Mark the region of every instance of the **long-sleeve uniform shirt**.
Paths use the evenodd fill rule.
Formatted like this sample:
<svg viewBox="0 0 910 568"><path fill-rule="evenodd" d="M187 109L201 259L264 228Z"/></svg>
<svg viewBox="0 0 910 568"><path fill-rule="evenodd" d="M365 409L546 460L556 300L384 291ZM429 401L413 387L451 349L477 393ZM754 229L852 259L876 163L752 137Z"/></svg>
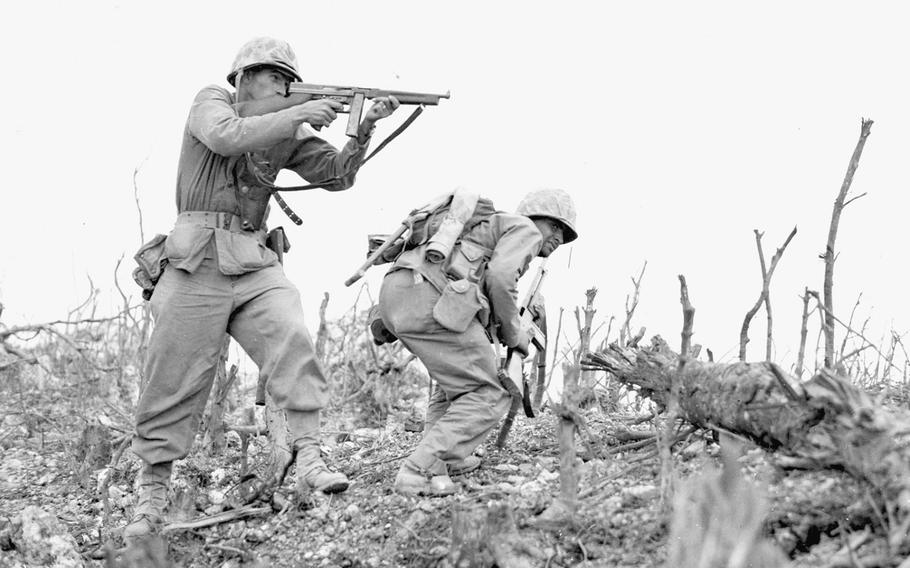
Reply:
<svg viewBox="0 0 910 568"><path fill-rule="evenodd" d="M489 323L494 326L503 344L512 348L521 340L518 307L518 282L542 247L542 234L528 217L504 213L496 213L490 217L488 222L480 223L461 239L463 244L452 253L470 256L464 260L470 263L485 263L479 285L489 308L491 321L487 322L481 314L480 322L485 325ZM434 264L425 260L424 247L419 247L401 254L391 269L409 268L418 272L433 283L441 293L447 279L441 264Z"/></svg>
<svg viewBox="0 0 910 568"><path fill-rule="evenodd" d="M285 111L245 118L237 115L234 96L222 87L210 86L198 93L187 119L179 165L176 198L179 216L164 245L168 263L149 302L155 320L144 373L148 380L138 402L133 450L149 464L165 463L187 456L210 391L225 333L229 333L255 362L275 405L289 411L313 412L323 407L328 399L328 384L304 321L300 294L284 273L275 254L264 246L265 228L241 226L241 198L257 194L263 215L270 194L264 182L271 183L281 168L291 169L312 183L335 179L329 190L341 190L351 186L367 147L352 139L340 150L307 132L300 140L294 136L300 125ZM255 176L246 153L259 171Z"/></svg>
<svg viewBox="0 0 910 568"><path fill-rule="evenodd" d="M340 151L291 118L290 109L258 116L240 117L235 109L235 95L226 89L212 85L202 89L193 102L185 128L177 175L176 202L178 212L221 212L241 217L240 198L256 195L265 205L269 192L264 183L272 184L281 168L292 170L311 183L333 182L325 189L336 191L350 188L366 153L368 141L362 144L352 137ZM207 227L200 231L199 215L179 218L168 244L168 259L179 268L193 271L214 233L219 260L226 274L239 274L274 264L278 259L268 251L246 250L250 245L239 240L237 235L263 241L265 218L257 231L240 231L237 222L224 228Z"/></svg>

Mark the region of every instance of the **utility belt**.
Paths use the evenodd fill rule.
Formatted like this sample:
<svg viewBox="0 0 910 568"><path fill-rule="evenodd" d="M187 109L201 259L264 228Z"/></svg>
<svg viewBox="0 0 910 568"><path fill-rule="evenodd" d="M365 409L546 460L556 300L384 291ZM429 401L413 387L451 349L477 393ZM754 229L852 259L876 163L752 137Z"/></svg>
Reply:
<svg viewBox="0 0 910 568"><path fill-rule="evenodd" d="M175 227L180 226L190 225L209 228L216 228L238 233L242 233L255 238L262 244L266 245L266 234L264 229L254 229L244 222L241 217L232 213L224 212L196 211L185 211L179 214L175 223Z"/></svg>
<svg viewBox="0 0 910 568"><path fill-rule="evenodd" d="M167 263L192 272L204 258L208 249L216 252L219 268L223 274L237 275L263 268L283 259L283 254L291 248L280 226L267 234L264 229L251 230L240 216L226 212L196 211L184 211L177 216L174 229L169 236L159 234L141 247L134 257L138 265L133 272L133 278L142 289L142 296L149 301ZM208 229L219 229L213 237Z"/></svg>

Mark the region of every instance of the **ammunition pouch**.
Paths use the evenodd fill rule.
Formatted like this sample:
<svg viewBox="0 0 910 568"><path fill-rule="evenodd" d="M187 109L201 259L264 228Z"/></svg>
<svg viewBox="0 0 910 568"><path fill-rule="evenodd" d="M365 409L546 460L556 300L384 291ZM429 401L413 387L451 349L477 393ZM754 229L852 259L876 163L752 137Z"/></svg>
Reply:
<svg viewBox="0 0 910 568"><path fill-rule="evenodd" d="M276 227L267 233L265 246L270 249L278 255L280 260L284 254L289 252L291 245L287 237L283 227Z"/></svg>
<svg viewBox="0 0 910 568"><path fill-rule="evenodd" d="M448 330L458 333L464 332L475 319L485 326L489 316L489 303L481 292L477 283L464 279L449 281L443 289L440 297L433 309L433 316L437 323Z"/></svg>
<svg viewBox="0 0 910 568"><path fill-rule="evenodd" d="M142 245L134 256L137 265L132 274L134 280L142 290L142 297L147 301L151 299L154 289L168 262L165 252L165 243L168 236L158 233L154 238Z"/></svg>
<svg viewBox="0 0 910 568"><path fill-rule="evenodd" d="M488 260L492 257L492 250L469 241L461 241L452 252L445 270L448 279L458 280L465 279L474 282L480 282L484 274Z"/></svg>

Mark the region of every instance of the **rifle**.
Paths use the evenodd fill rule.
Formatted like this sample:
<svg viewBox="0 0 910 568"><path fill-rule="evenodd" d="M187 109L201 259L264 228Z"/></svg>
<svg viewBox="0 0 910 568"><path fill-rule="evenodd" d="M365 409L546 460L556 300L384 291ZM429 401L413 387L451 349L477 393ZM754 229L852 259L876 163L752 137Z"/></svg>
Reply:
<svg viewBox="0 0 910 568"><path fill-rule="evenodd" d="M290 243L287 241L283 227L277 227L267 233L266 246L276 254L280 263L283 264L284 254L290 250ZM255 405L260 406L264 406L266 402L266 383L265 378L261 373L258 378L255 399Z"/></svg>
<svg viewBox="0 0 910 568"><path fill-rule="evenodd" d="M522 328L528 328L531 333L530 344L535 348L536 374L537 384L542 385L546 367L547 333L546 312L541 292L543 280L546 274L546 257L541 262L528 293L519 308L519 316ZM525 415L532 418L536 416L536 412L531 401L530 382L523 372L521 357L517 356L513 348L509 348L505 359L498 373L500 381L512 397L511 405L497 439L496 447L503 447L518 411L519 407L523 407ZM522 389L517 388L520 382Z"/></svg>
<svg viewBox="0 0 910 568"><path fill-rule="evenodd" d="M446 202L453 194L447 193L437 197L422 207L414 210L404 219L399 227L391 234L384 238L381 243L377 245L376 235L370 235L370 252L365 262L359 267L355 273L343 283L348 287L365 275L366 271L380 259L384 253L392 247L406 240L404 236L413 226L414 222L422 215L427 216Z"/></svg>
<svg viewBox="0 0 910 568"><path fill-rule="evenodd" d="M312 84L297 82L291 82L287 90L287 95L297 93L308 94L314 99L328 98L341 102L348 106L339 112L349 113L346 135L353 137L357 136L365 99L393 96L403 105L438 105L440 100L450 98L450 93L440 94L386 90L370 88Z"/></svg>

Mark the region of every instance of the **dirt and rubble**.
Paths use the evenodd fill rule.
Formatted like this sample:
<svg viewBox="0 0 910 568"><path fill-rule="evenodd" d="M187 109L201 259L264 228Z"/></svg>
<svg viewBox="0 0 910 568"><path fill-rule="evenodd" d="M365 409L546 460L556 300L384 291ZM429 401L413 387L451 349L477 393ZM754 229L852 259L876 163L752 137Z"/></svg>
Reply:
<svg viewBox="0 0 910 568"><path fill-rule="evenodd" d="M505 448L496 449L493 435L482 448L483 468L457 479L459 494L444 498L417 498L394 494L392 486L397 466L419 439L419 396L403 401L376 424L358 427L347 412L328 415L323 446L328 459L353 480L349 491L335 496L316 495L308 508L289 507L277 512L261 505L247 517L223 523L168 531L159 551L125 552L119 534L134 505L133 483L139 465L124 444L127 409L102 398L85 398L84 386L44 377L42 389L33 388L36 372L3 373L0 478L0 566L326 566L453 566L453 518L483 519L493 509L506 511L506 524L498 538L521 543L521 554L512 556L515 566L665 566L673 507L661 500L660 465L652 442L626 441L652 429L641 417L648 407L610 408L595 403L582 411L585 427L579 436L580 501L573 522L551 522L543 515L559 493L560 473L556 429L559 418L549 410L537 419L518 418ZM773 455L746 444L738 460L744 477L768 505L761 532L797 566L849 566L856 549L876 550L883 566L900 566L900 558L875 531L876 520L855 516L867 494L853 479L838 471L807 472L782 468ZM168 522L191 523L220 512L245 463L248 467L265 458L266 437L253 438L245 447L241 436L229 431L223 455L209 455L200 447L176 467ZM719 448L711 432L697 431L677 443L673 471L682 484L719 465ZM249 416L249 409L238 409L236 416ZM291 491L292 479L282 489Z"/></svg>

